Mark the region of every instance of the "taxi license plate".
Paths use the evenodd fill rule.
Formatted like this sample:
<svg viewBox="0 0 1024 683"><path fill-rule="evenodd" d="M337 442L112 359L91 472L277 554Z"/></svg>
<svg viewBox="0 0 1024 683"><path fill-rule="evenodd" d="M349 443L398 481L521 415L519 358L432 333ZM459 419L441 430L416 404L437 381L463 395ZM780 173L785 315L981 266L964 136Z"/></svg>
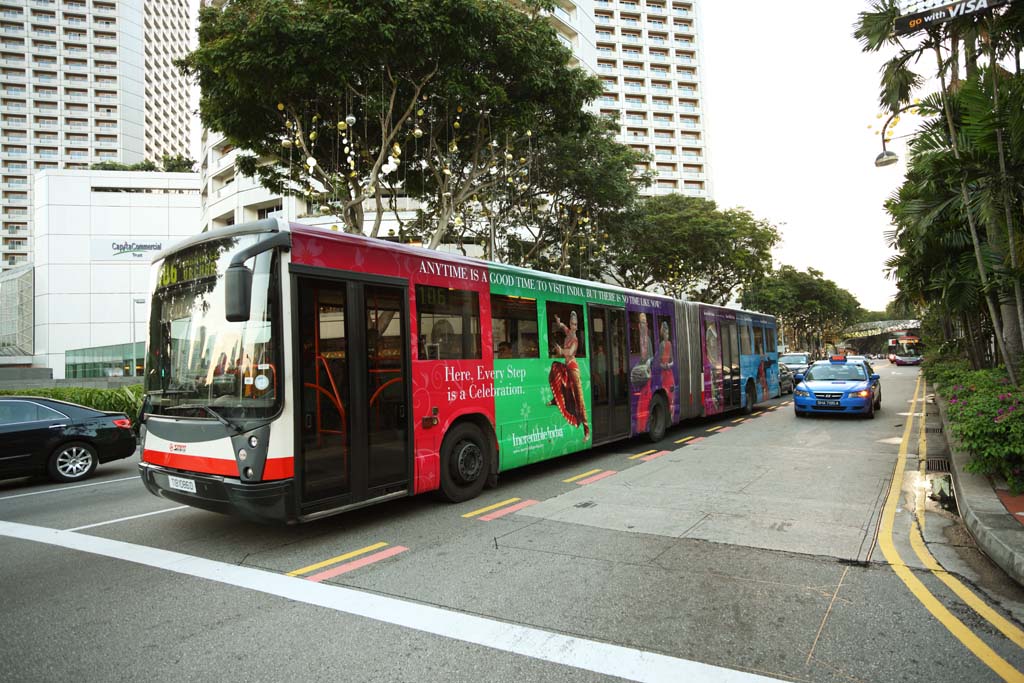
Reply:
<svg viewBox="0 0 1024 683"><path fill-rule="evenodd" d="M170 488L189 493L196 493L196 483L192 480L169 475L168 478L168 484Z"/></svg>
<svg viewBox="0 0 1024 683"><path fill-rule="evenodd" d="M838 406L842 403L838 400L817 400L815 405L822 406Z"/></svg>

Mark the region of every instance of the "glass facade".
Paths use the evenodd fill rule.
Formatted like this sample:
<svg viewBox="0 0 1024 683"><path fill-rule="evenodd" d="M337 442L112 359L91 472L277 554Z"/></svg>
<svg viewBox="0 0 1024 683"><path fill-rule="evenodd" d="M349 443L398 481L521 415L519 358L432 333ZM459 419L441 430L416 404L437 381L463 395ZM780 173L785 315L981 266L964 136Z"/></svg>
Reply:
<svg viewBox="0 0 1024 683"><path fill-rule="evenodd" d="M31 265L9 270L0 275L0 356L12 356L29 357L33 355L33 330L34 326L33 293L33 269Z"/></svg>
<svg viewBox="0 0 1024 683"><path fill-rule="evenodd" d="M129 343L72 350L68 350L65 355L65 378L86 378L135 376L142 376L145 353L145 342L140 341L133 344ZM134 374L132 369L134 363Z"/></svg>

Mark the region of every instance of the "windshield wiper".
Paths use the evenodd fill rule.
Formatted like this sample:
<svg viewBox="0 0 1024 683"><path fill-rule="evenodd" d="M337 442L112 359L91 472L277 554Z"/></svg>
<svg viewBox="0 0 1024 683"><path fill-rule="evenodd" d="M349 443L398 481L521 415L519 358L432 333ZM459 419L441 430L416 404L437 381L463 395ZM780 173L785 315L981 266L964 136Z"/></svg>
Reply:
<svg viewBox="0 0 1024 683"><path fill-rule="evenodd" d="M241 434L243 430L239 425L230 421L219 413L208 406L204 404L178 404L180 405L163 407L164 411L171 411L181 409L193 409L198 408L203 410L224 425L233 430L237 434Z"/></svg>

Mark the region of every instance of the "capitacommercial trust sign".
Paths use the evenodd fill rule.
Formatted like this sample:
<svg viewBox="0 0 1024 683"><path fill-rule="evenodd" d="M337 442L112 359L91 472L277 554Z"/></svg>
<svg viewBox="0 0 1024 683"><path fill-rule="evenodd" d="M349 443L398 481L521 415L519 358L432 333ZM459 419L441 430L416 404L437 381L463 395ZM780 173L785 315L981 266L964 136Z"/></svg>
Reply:
<svg viewBox="0 0 1024 683"><path fill-rule="evenodd" d="M92 239L91 254L93 261L126 261L148 263L154 255L164 249L165 240L158 238L125 239L113 237L115 238L96 238Z"/></svg>

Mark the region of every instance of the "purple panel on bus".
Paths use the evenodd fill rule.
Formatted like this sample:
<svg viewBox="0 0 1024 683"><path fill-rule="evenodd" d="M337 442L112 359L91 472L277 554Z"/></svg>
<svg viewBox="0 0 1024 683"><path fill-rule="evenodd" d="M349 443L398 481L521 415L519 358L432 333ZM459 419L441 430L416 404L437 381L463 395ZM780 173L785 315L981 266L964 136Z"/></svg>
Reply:
<svg viewBox="0 0 1024 683"><path fill-rule="evenodd" d="M677 422L679 414L679 390L676 341L674 337L674 306L672 301L659 298L633 295L626 295L626 306L628 321L629 369L631 420L632 434L647 432L650 407L653 395L664 389L671 422Z"/></svg>
<svg viewBox="0 0 1024 683"><path fill-rule="evenodd" d="M723 382L724 376L721 323L736 320L736 312L726 309L700 306L700 328L703 364L703 391L705 415L711 415L723 412L725 402Z"/></svg>

